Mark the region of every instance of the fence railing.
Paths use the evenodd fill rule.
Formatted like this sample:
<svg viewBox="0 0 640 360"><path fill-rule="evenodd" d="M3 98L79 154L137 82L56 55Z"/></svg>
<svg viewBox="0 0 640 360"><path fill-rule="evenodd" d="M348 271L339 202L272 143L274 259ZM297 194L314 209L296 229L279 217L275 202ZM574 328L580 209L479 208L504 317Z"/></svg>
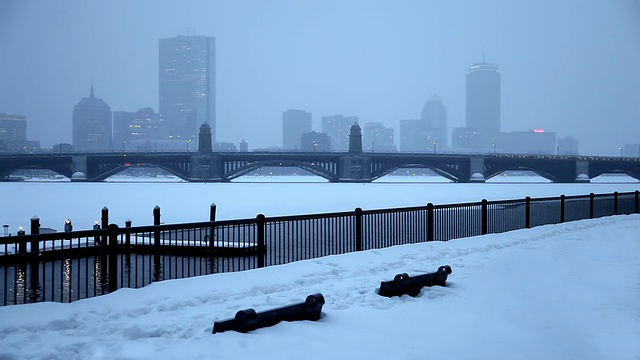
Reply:
<svg viewBox="0 0 640 360"><path fill-rule="evenodd" d="M69 302L112 292L123 287L139 288L158 281L210 274L245 270L331 255L429 241L447 241L451 239L503 232L543 225L612 215L639 213L640 190L631 193L593 194L582 196L566 196L466 203L372 210L357 209L345 212L289 216L267 217L261 214L251 219L215 221L215 210L212 206L209 222L161 225L159 208L154 209L154 225L133 227L129 221L124 228L104 221L92 230L39 234L39 218L32 219L30 235L0 237L0 305L7 305L43 301Z"/></svg>

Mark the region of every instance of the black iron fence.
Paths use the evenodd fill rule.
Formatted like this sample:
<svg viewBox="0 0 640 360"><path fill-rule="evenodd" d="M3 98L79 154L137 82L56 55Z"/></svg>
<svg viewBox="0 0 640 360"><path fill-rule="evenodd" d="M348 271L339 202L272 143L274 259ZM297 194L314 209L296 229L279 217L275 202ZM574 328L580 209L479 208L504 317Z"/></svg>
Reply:
<svg viewBox="0 0 640 360"><path fill-rule="evenodd" d="M30 236L21 231L18 236L0 237L0 305L7 305L43 301L69 302L112 292L123 287L139 288L158 281L217 273L247 270L325 256L427 241L440 241L598 217L639 212L639 191L627 193L551 197L441 205L373 210L356 209L348 212L272 217L261 215L251 219L215 221L215 205L211 208L210 222L160 225L160 208L154 209L154 225L134 227L129 222L123 227L108 223L108 210L103 208L103 222L92 230L39 234L39 218L32 219Z"/></svg>

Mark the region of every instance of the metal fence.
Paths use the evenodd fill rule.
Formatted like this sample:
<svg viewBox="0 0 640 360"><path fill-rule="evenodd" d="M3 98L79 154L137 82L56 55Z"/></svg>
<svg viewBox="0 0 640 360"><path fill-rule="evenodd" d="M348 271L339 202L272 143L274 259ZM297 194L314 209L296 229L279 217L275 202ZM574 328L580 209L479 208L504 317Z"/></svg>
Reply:
<svg viewBox="0 0 640 360"><path fill-rule="evenodd" d="M357 209L348 212L272 217L261 215L251 219L216 221L214 207L208 222L160 225L159 208L154 209L154 225L138 227L107 225L108 214L103 213L103 223L92 230L39 234L39 219L32 219L30 236L22 232L17 236L0 237L0 306L43 301L69 302L108 293L124 287L139 288L157 281L258 268L325 256L427 241L440 241L598 217L639 212L639 191L629 193L593 194L582 196L567 196L468 203L374 210Z"/></svg>

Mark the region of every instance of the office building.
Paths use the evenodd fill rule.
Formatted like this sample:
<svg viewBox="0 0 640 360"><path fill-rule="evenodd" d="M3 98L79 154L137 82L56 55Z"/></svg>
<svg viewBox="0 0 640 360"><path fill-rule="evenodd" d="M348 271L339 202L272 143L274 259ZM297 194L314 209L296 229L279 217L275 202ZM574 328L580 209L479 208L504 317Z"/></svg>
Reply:
<svg viewBox="0 0 640 360"><path fill-rule="evenodd" d="M283 150L297 150L301 149L301 136L312 131L312 117L311 113L301 110L290 109L283 112L282 118Z"/></svg>
<svg viewBox="0 0 640 360"><path fill-rule="evenodd" d="M198 129L201 124L208 123L212 130L212 142L216 141L216 101L215 92L216 88L215 69L215 38L202 36L177 36L179 37L159 39L159 111L165 118L169 134L172 139L185 141L189 140L198 141Z"/></svg>
<svg viewBox="0 0 640 360"><path fill-rule="evenodd" d="M447 111L443 103L440 98L434 95L429 98L423 107L421 115L421 119L424 124L424 128L427 133L426 142L429 147L435 146L439 149L443 149L448 146L447 135Z"/></svg>
<svg viewBox="0 0 640 360"><path fill-rule="evenodd" d="M150 107L140 109L136 112L117 111L113 113L113 130L114 148L122 144L123 149L145 151L159 151L168 149L158 148L158 140L168 140L168 134L165 119L161 114L157 113Z"/></svg>
<svg viewBox="0 0 640 360"><path fill-rule="evenodd" d="M578 156L579 152L578 140L574 138L569 136L565 136L564 138L557 138L557 155L571 155Z"/></svg>
<svg viewBox="0 0 640 360"><path fill-rule="evenodd" d="M303 151L310 152L328 152L332 150L331 145L331 138L325 133L313 131L302 135L301 138L301 147Z"/></svg>
<svg viewBox="0 0 640 360"><path fill-rule="evenodd" d="M530 131L525 131L505 132L501 133L495 144L496 152L502 153L521 154L536 154L553 155L557 152L556 143L556 136L555 132L549 132L542 129L537 129Z"/></svg>
<svg viewBox="0 0 640 360"><path fill-rule="evenodd" d="M354 116L332 115L334 116L326 116L322 117L322 132L328 135L331 140L331 151L348 151L349 147L349 135L351 126L358 123L358 117Z"/></svg>
<svg viewBox="0 0 640 360"><path fill-rule="evenodd" d="M468 142L468 144L484 149L490 148L497 138L500 132L501 106L501 76L497 66L483 61L471 66L466 76L466 121L467 135L479 137Z"/></svg>
<svg viewBox="0 0 640 360"><path fill-rule="evenodd" d="M74 108L73 113L73 144L76 151L107 151L112 150L112 113L110 108L104 100L95 97L93 86L91 86L89 97L81 99Z"/></svg>
<svg viewBox="0 0 640 360"><path fill-rule="evenodd" d="M373 152L397 152L397 148L394 143L394 129L385 127L379 122L367 122L364 126L362 137L364 151Z"/></svg>

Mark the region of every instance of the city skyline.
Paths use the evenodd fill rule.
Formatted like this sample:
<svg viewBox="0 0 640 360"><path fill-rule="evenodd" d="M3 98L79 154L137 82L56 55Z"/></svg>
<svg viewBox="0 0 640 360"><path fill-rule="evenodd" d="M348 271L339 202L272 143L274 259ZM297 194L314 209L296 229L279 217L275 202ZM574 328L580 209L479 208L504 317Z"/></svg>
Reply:
<svg viewBox="0 0 640 360"><path fill-rule="evenodd" d="M399 133L399 121L419 118L421 108L430 94L437 94L447 106L449 139L452 128L465 126L465 71L482 58L483 49L488 62L499 64L502 75L501 131L525 131L540 128L579 140L581 154L615 155L624 143L637 143L640 131L640 73L634 64L640 61L640 44L636 41L640 25L639 4L623 0L597 4L569 1L559 4L549 1L526 4L500 1L448 3L404 1L398 4L356 1L347 3L331 1L320 4L301 4L277 1L266 4L251 1L241 4L194 2L186 6L163 1L92 3L69 1L62 12L58 5L42 1L33 7L14 0L0 4L0 20L7 31L0 32L0 48L13 55L0 59L0 112L27 116L29 138L40 140L44 149L58 143L71 143L71 109L93 83L113 111L131 111L146 107L158 109L158 40L186 33L216 38L217 141L238 143L245 138L255 149L281 144L281 114L285 109L300 108L316 115L313 128L317 129L319 117L337 113L358 115L362 123L379 122ZM128 20L137 13L151 14L138 22ZM300 14L313 13L312 19ZM350 25L355 17L359 26Z"/></svg>

